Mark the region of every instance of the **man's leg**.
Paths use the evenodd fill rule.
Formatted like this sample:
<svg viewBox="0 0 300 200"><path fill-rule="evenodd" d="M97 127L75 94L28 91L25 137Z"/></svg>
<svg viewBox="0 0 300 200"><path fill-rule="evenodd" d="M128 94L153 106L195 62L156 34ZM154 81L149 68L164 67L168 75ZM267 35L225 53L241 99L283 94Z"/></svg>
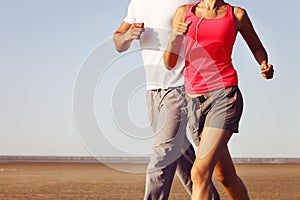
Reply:
<svg viewBox="0 0 300 200"><path fill-rule="evenodd" d="M184 152L183 151L181 156L178 160L178 163L176 171L176 174L182 183L184 187L190 196L191 196L192 192L192 183L190 174L195 158L195 154L194 149L190 143L190 145Z"/></svg>
<svg viewBox="0 0 300 200"><path fill-rule="evenodd" d="M148 167L146 179L146 183L145 200L164 200L168 199L173 179L178 162L178 160L181 156L182 152L183 142L186 136L185 134L186 124L186 119L182 119L182 113L181 104L183 103L178 100L178 91L174 89L168 90L148 91L148 109L150 121L155 134L154 139L153 150ZM185 182L189 185L187 176L185 176ZM191 172L188 169L188 174Z"/></svg>

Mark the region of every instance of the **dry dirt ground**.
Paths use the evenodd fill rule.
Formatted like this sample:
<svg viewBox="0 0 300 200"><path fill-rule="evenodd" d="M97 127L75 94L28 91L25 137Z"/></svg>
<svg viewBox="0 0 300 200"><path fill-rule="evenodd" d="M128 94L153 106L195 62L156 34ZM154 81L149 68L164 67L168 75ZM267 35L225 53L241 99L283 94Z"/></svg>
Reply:
<svg viewBox="0 0 300 200"><path fill-rule="evenodd" d="M0 163L0 199L12 199L31 200L40 199L44 200L53 199L92 200L96 199L105 200L112 200L116 199L121 200L143 200L145 173L127 173L112 168L130 169L132 171L143 171L146 165L134 165L128 164L114 165L113 168L102 164L92 163ZM300 200L300 164L236 164L237 171L247 186L251 199L256 200ZM170 200L188 200L189 197L181 185L178 179L175 177L171 193ZM221 195L222 199L228 199L221 185L214 178L214 181Z"/></svg>

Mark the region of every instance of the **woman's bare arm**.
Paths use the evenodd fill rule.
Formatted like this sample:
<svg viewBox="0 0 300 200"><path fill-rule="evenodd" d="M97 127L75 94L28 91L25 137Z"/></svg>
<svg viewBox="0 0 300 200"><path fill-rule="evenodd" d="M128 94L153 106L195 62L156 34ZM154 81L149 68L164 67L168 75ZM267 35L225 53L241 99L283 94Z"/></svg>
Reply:
<svg viewBox="0 0 300 200"><path fill-rule="evenodd" d="M181 50L183 38L188 29L188 27L190 23L184 23L184 20L186 12L189 7L189 5L183 5L178 8L175 13L173 18L172 27L172 31L168 46L164 54L164 62L165 66L169 69L171 69L175 67Z"/></svg>
<svg viewBox="0 0 300 200"><path fill-rule="evenodd" d="M266 51L255 30L247 13L244 9L237 7L235 7L234 12L236 20L236 23L237 31L239 31L250 49L256 60L259 63L261 72L264 78L269 79L273 78L273 65L268 63L268 56Z"/></svg>

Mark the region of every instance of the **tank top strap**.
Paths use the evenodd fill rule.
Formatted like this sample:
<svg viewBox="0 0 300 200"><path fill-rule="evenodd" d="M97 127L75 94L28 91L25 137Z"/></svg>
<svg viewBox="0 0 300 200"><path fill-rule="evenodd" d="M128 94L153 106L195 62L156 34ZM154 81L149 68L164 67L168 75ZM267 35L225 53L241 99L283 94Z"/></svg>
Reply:
<svg viewBox="0 0 300 200"><path fill-rule="evenodd" d="M226 14L228 18L234 19L234 7L228 3L226 3L227 14Z"/></svg>
<svg viewBox="0 0 300 200"><path fill-rule="evenodd" d="M199 2L198 2L191 4L185 15L185 17L184 21L186 21L187 17L191 17L189 16L193 15L193 10L195 6L199 4Z"/></svg>

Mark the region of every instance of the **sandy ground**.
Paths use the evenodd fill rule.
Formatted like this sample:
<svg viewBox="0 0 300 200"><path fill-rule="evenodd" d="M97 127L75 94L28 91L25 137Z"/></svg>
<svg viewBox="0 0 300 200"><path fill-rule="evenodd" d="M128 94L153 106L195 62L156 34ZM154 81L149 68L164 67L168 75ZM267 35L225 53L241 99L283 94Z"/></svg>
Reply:
<svg viewBox="0 0 300 200"><path fill-rule="evenodd" d="M50 163L0 163L0 199L23 199L21 200L48 199L87 199L91 200L95 199L108 200L121 199L136 200L142 200L144 189L145 173L128 173L117 170L102 164L98 164ZM244 181L248 188L251 199L260 200L300 200L300 164L236 164L237 171ZM178 179L175 177L171 193L170 200L188 200L189 197L181 185ZM132 171L140 171L144 169L146 165L135 165L124 164L112 166L115 168L129 169ZM222 199L228 199L221 185L215 179L214 181L221 195Z"/></svg>

